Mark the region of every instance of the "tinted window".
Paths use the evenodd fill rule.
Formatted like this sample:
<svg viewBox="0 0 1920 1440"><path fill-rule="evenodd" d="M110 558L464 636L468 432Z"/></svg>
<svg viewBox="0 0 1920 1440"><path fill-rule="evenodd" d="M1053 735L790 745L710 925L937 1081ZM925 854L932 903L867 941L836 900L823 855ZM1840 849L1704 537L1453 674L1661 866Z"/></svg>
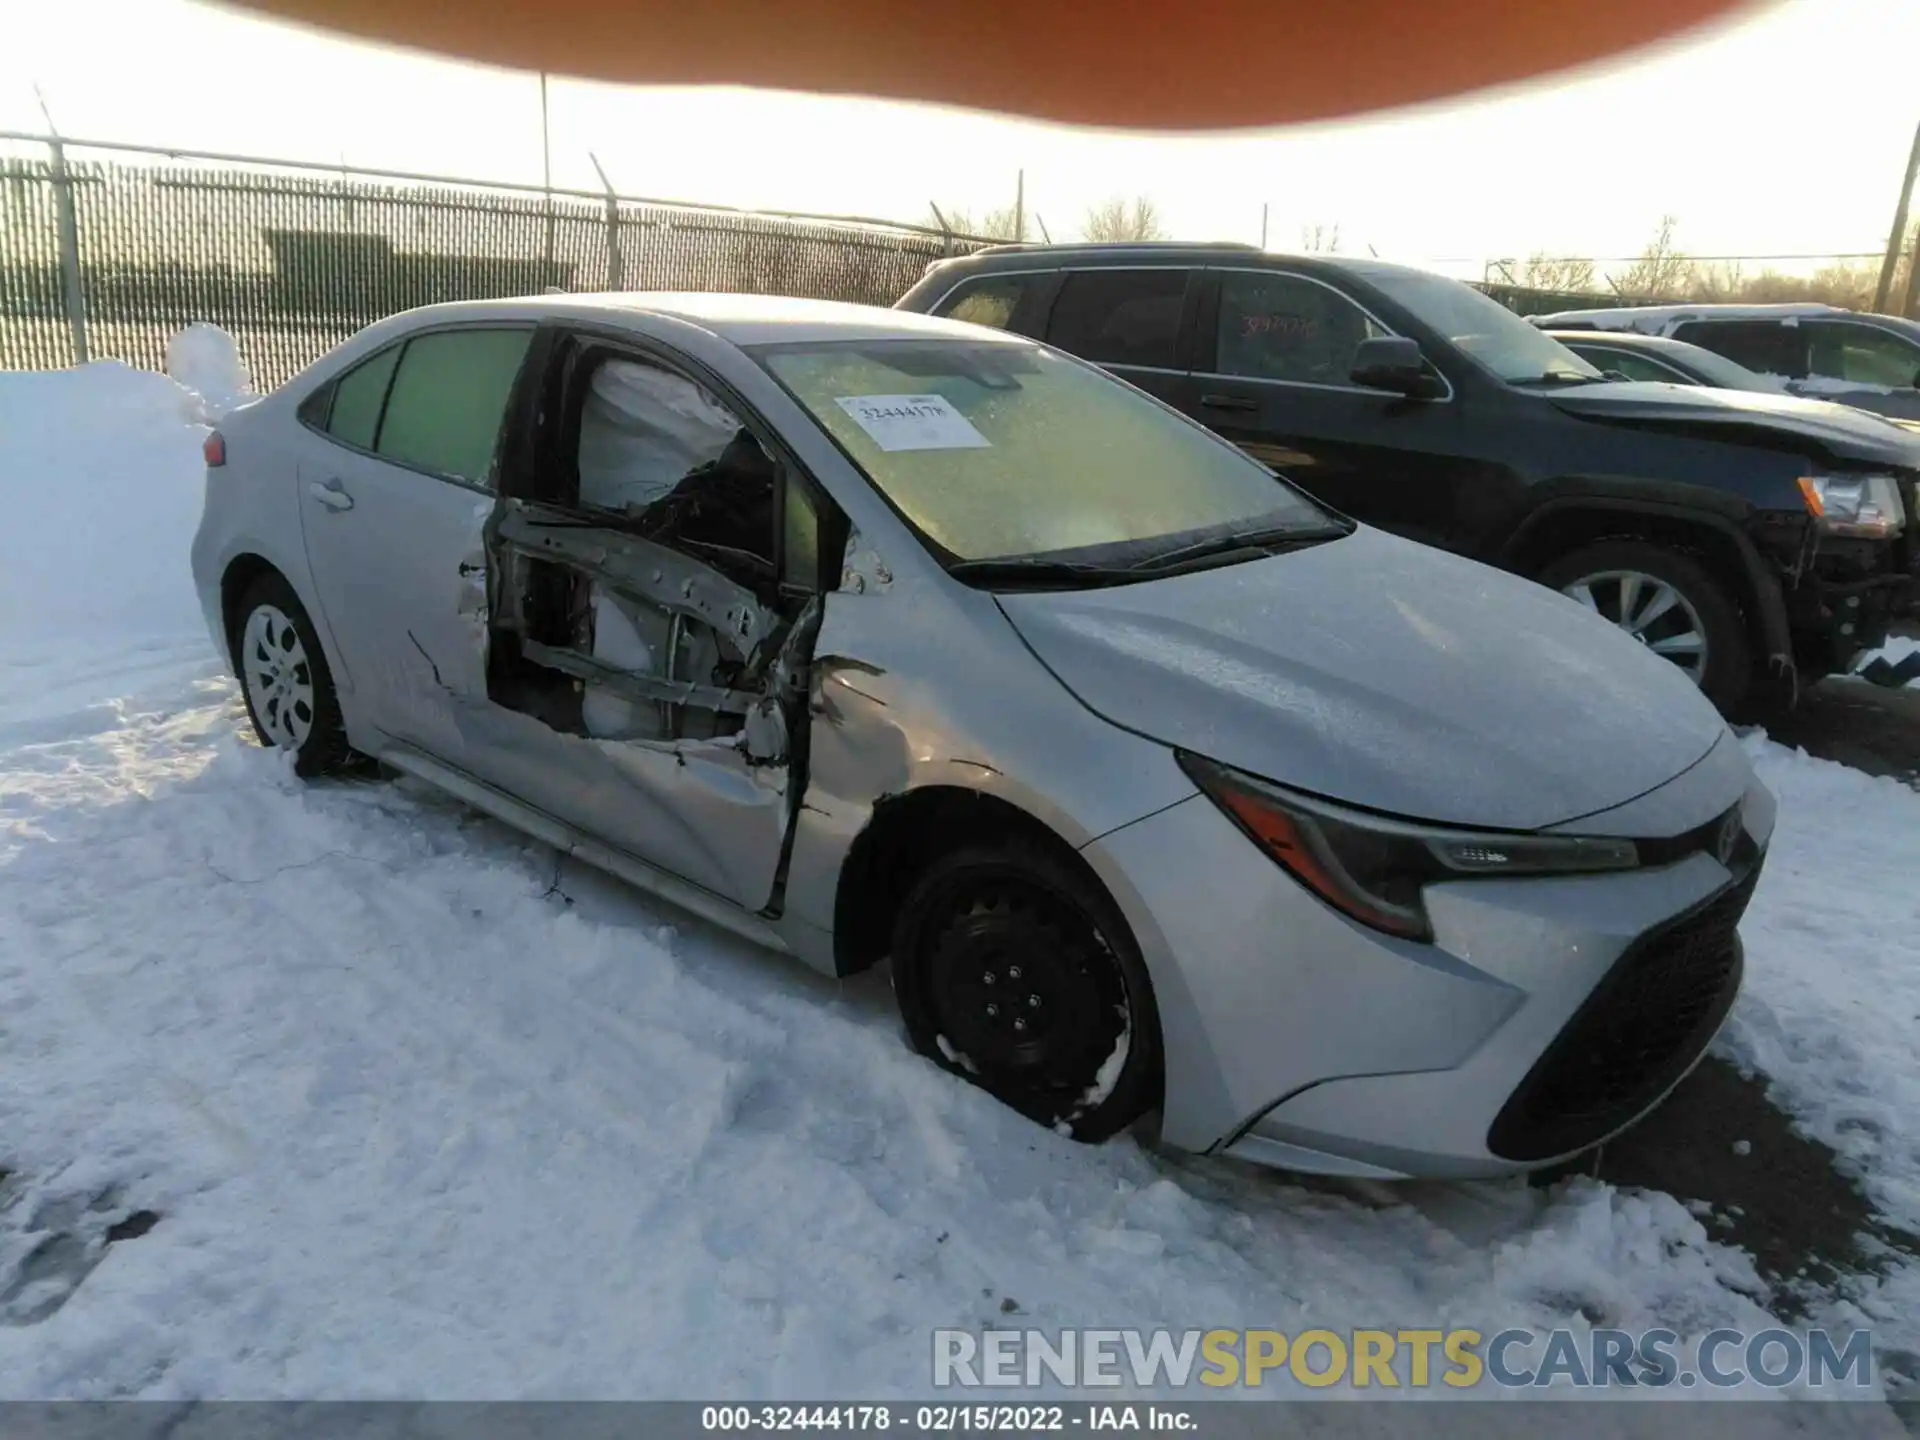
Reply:
<svg viewBox="0 0 1920 1440"><path fill-rule="evenodd" d="M1593 348L1575 344L1569 347L1595 365L1605 370L1616 372L1630 380L1663 383L1695 384L1694 380L1656 360L1640 354L1601 347Z"/></svg>
<svg viewBox="0 0 1920 1440"><path fill-rule="evenodd" d="M1333 385L1349 384L1354 352L1361 340L1387 334L1350 300L1326 286L1300 277L1274 273L1222 272L1219 310L1217 370L1223 374L1253 378Z"/></svg>
<svg viewBox="0 0 1920 1440"><path fill-rule="evenodd" d="M1673 338L1700 346L1733 360L1752 371L1798 378L1806 374L1804 337L1800 329L1775 322L1718 322L1692 321L1676 326Z"/></svg>
<svg viewBox="0 0 1920 1440"><path fill-rule="evenodd" d="M1188 277L1186 270L1114 270L1078 271L1067 276L1054 303L1048 338L1056 346L1095 362L1172 369L1176 364L1176 344Z"/></svg>
<svg viewBox="0 0 1920 1440"><path fill-rule="evenodd" d="M1912 387L1920 373L1920 346L1898 335L1868 325L1848 324L1816 324L1809 326L1812 350L1811 374L1864 384L1896 388Z"/></svg>
<svg viewBox="0 0 1920 1440"><path fill-rule="evenodd" d="M488 481L508 397L531 338L531 330L459 330L419 336L407 343L394 379L375 447L380 455L421 470L478 484ZM345 394L344 381L333 408L337 420Z"/></svg>
<svg viewBox="0 0 1920 1440"><path fill-rule="evenodd" d="M782 582L810 591L820 589L820 519L817 503L811 491L796 479L790 477L785 485L782 566Z"/></svg>
<svg viewBox="0 0 1920 1440"><path fill-rule="evenodd" d="M965 283L944 304L941 313L949 318L1004 329L1010 328L1019 302L1027 287L1037 276L987 276Z"/></svg>
<svg viewBox="0 0 1920 1440"><path fill-rule="evenodd" d="M375 355L340 377L332 387L333 400L326 426L329 433L347 444L366 450L373 450L383 404L401 348L395 345Z"/></svg>

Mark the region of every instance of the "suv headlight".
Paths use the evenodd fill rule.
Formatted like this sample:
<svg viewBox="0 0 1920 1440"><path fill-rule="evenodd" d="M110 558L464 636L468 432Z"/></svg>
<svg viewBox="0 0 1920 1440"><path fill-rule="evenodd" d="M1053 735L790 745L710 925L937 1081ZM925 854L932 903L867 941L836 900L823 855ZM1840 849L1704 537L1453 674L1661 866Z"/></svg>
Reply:
<svg viewBox="0 0 1920 1440"><path fill-rule="evenodd" d="M1301 796L1262 779L1185 752L1176 752L1179 763L1196 785L1289 874L1339 910L1369 926L1405 938L1428 940L1432 934L1421 893L1427 884L1445 880L1513 875L1566 874L1634 868L1640 862L1636 846L1629 840L1468 831L1392 819Z"/></svg>
<svg viewBox="0 0 1920 1440"><path fill-rule="evenodd" d="M1797 482L1807 509L1825 534L1853 538L1886 539L1901 533L1906 518L1899 485L1893 477L1881 475L1803 476Z"/></svg>

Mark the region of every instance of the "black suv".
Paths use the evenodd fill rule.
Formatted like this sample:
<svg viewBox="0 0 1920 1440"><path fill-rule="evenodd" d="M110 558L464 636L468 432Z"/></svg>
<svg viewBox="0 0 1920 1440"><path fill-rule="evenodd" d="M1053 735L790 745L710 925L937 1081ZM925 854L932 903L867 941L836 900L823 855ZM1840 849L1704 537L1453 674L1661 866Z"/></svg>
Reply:
<svg viewBox="0 0 1920 1440"><path fill-rule="evenodd" d="M1910 523L1920 471L1920 439L1870 414L1790 397L1615 381L1471 286L1376 260L1280 256L1237 245L999 246L932 265L899 307L1012 329L1098 363L1226 436L1336 509L1367 523L1503 566L1569 593L1688 671L1726 712L1750 699L1791 703L1802 686L1850 667L1861 649L1878 645L1912 589L1920 555Z"/></svg>

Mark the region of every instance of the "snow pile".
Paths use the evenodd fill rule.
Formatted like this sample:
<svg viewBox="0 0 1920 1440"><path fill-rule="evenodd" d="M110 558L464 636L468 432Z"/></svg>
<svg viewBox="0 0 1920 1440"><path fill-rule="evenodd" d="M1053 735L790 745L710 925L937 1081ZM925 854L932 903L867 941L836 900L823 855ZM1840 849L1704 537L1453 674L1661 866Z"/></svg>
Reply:
<svg viewBox="0 0 1920 1440"><path fill-rule="evenodd" d="M0 1359L4 1396L877 1397L927 1394L934 1326L1447 1326L1765 1327L1755 1269L1673 1197L1575 1181L1543 1192L1519 1182L1391 1187L1296 1182L1234 1164L1163 1156L1129 1138L1089 1149L1030 1124L906 1049L884 973L836 984L717 933L417 787L375 780L306 785L250 741L189 595L185 556L199 501L197 440L173 381L102 364L61 375L0 375L0 474L18 518L1 532L0 846ZM1748 925L1751 982L1726 1041L1809 1127L1843 1149L1893 1220L1920 1227L1916 1145L1920 795L1753 740L1750 750L1783 799L1780 832ZM1874 1326L1882 1345L1919 1349L1920 1288L1906 1269L1807 1318ZM111 706L45 709L48 684L110 688ZM145 1210L160 1218L141 1238L105 1243Z"/></svg>
<svg viewBox="0 0 1920 1440"><path fill-rule="evenodd" d="M72 371L0 375L0 493L8 517L0 529L0 726L23 705L124 693L128 656L161 658L206 650L205 632L192 591L187 558L203 494L202 429L188 419L190 406L174 381L111 361ZM98 662L103 649L117 658L104 674Z"/></svg>
<svg viewBox="0 0 1920 1440"><path fill-rule="evenodd" d="M194 412L192 418L212 425L231 409L253 396L250 377L233 337L219 326L199 321L183 329L170 340L165 353L165 372L187 393Z"/></svg>
<svg viewBox="0 0 1920 1440"><path fill-rule="evenodd" d="M1920 1078L1920 1048L1914 1045L1920 1005L1920 796L1894 779L1876 777L1753 737L1745 743L1761 777L1778 798L1784 817L1747 924L1748 980L1725 1043L1740 1062L1770 1078L1775 1099L1848 1161L1882 1212L1920 1231Z"/></svg>

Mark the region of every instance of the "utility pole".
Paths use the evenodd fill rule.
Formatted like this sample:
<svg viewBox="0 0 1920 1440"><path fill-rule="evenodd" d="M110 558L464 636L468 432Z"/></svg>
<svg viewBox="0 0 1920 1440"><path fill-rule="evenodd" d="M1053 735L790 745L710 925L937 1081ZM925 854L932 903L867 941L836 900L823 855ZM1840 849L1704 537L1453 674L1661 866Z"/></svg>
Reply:
<svg viewBox="0 0 1920 1440"><path fill-rule="evenodd" d="M1905 172L1874 303L1874 310L1879 313L1886 313L1896 269L1906 236L1910 202L1917 172L1920 171L1920 125L1917 124L1913 144ZM1910 273L1907 296L1906 311L1911 312L1914 291L1913 280Z"/></svg>
<svg viewBox="0 0 1920 1440"><path fill-rule="evenodd" d="M548 77L544 69L539 75L540 110L544 203L544 239L542 284L553 285L555 277L554 253L555 243L555 226L551 183L548 95Z"/></svg>
<svg viewBox="0 0 1920 1440"><path fill-rule="evenodd" d="M1916 317L1916 305L1920 300L1920 234L1917 234L1914 248L1909 261L1909 270L1901 314L1910 319Z"/></svg>
<svg viewBox="0 0 1920 1440"><path fill-rule="evenodd" d="M1017 170L1015 218L1016 242L1023 243L1025 239L1024 169Z"/></svg>
<svg viewBox="0 0 1920 1440"><path fill-rule="evenodd" d="M616 292L625 289L620 237L620 221L617 195L604 169L593 152L589 151L589 158L601 181L605 197L605 215L607 262L607 289Z"/></svg>

